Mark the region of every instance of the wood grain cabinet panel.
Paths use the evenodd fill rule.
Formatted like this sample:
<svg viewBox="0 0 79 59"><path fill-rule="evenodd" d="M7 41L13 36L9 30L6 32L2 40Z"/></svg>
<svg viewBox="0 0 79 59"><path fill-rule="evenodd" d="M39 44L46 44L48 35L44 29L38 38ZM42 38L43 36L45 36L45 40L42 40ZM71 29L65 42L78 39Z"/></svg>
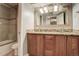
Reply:
<svg viewBox="0 0 79 59"><path fill-rule="evenodd" d="M34 56L78 56L79 54L79 37L78 36L64 35L56 35L52 34L54 35L50 34L51 35L47 34L33 34L29 33L28 35L27 33L27 39L28 47L28 51L29 55Z"/></svg>
<svg viewBox="0 0 79 59"><path fill-rule="evenodd" d="M27 36L28 40L27 38L28 44L28 51L29 55L30 55L34 56L32 55L37 56L35 55L39 56L42 56L43 54L43 35L40 35L36 34L38 35L34 34L28 34Z"/></svg>
<svg viewBox="0 0 79 59"><path fill-rule="evenodd" d="M70 56L78 56L79 54L79 37L75 36L68 36L67 41L67 55Z"/></svg>
<svg viewBox="0 0 79 59"><path fill-rule="evenodd" d="M56 55L59 56L66 56L66 36L62 36L58 35L57 37L56 35Z"/></svg>
<svg viewBox="0 0 79 59"><path fill-rule="evenodd" d="M45 56L54 56L54 51L50 50L45 50Z"/></svg>
<svg viewBox="0 0 79 59"><path fill-rule="evenodd" d="M28 51L29 55L37 55L37 42L36 35L32 34L28 34L27 36L28 38L27 42L28 40L27 44L28 42Z"/></svg>
<svg viewBox="0 0 79 59"><path fill-rule="evenodd" d="M51 35L45 35L44 40L44 55L48 56L46 55L50 56L54 56L55 54L55 47L56 41L55 43L56 39L55 41L55 36Z"/></svg>
<svg viewBox="0 0 79 59"><path fill-rule="evenodd" d="M37 37L37 55L39 56L43 56L44 54L44 40L43 35L36 35Z"/></svg>

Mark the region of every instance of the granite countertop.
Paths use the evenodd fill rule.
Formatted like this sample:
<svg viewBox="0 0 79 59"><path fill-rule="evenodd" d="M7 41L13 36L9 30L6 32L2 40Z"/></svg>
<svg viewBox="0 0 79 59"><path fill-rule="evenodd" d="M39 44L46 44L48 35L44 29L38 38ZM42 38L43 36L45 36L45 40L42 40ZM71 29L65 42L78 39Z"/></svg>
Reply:
<svg viewBox="0 0 79 59"><path fill-rule="evenodd" d="M40 34L53 34L58 35L56 34L60 35L58 34L63 35L79 35L79 30L67 31L44 31L32 30L27 30L27 33Z"/></svg>

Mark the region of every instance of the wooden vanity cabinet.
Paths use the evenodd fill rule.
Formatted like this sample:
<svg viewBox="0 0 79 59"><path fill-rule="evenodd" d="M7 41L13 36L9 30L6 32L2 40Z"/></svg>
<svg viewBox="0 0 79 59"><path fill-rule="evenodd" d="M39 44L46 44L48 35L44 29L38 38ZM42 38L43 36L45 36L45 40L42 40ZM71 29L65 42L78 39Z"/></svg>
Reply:
<svg viewBox="0 0 79 59"><path fill-rule="evenodd" d="M44 55L47 56L53 56L51 55L55 56L56 47L56 43L55 36L51 35L44 35Z"/></svg>
<svg viewBox="0 0 79 59"><path fill-rule="evenodd" d="M68 35L69 36L65 35L61 35L47 34L33 34L29 33L28 35L27 33L28 47L28 51L29 55L34 56L75 56L79 55L79 45L78 47L79 43L79 37L78 36L74 36Z"/></svg>
<svg viewBox="0 0 79 59"><path fill-rule="evenodd" d="M27 40L28 46L27 44L28 48L28 52L30 56L42 56L43 54L43 35L35 34L27 34Z"/></svg>
<svg viewBox="0 0 79 59"><path fill-rule="evenodd" d="M79 54L79 37L77 36L67 36L67 55L70 56L78 56Z"/></svg>
<svg viewBox="0 0 79 59"><path fill-rule="evenodd" d="M45 35L44 42L44 55L49 56L61 56L62 55L63 56L64 55L65 57L66 53L66 37L61 35Z"/></svg>
<svg viewBox="0 0 79 59"><path fill-rule="evenodd" d="M27 39L28 47L28 53L31 55L37 55L37 50L36 52L37 48L37 42L36 35L30 34L27 35L28 41Z"/></svg>
<svg viewBox="0 0 79 59"><path fill-rule="evenodd" d="M56 38L56 56L66 56L66 36L61 35L57 35Z"/></svg>

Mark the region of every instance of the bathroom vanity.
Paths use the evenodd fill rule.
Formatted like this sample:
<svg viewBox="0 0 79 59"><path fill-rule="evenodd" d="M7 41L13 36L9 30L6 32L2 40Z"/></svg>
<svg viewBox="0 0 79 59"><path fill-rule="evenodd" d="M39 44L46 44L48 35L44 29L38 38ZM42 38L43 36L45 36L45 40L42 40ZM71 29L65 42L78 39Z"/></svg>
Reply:
<svg viewBox="0 0 79 59"><path fill-rule="evenodd" d="M46 6L46 7L48 11L49 12L45 13L46 12L42 13L38 11L42 8L43 9L44 7L35 8L35 13L34 26L34 30L32 31L28 31L27 34L27 40L28 46L27 44L28 48L28 54L32 56L78 56L79 54L79 45L78 47L79 43L79 29L78 25L75 26L76 22L75 24L75 15L73 20L72 17L73 19L72 15L76 14L72 11L73 9L73 4L60 4L58 5L58 9L56 10L59 10L55 12L53 9L55 5L56 4L50 4ZM75 30L77 30L78 28L78 31ZM77 12L76 10L75 12Z"/></svg>
<svg viewBox="0 0 79 59"><path fill-rule="evenodd" d="M31 56L78 56L79 54L79 33L77 32L40 32L30 31L27 33L27 37L28 49L28 54Z"/></svg>

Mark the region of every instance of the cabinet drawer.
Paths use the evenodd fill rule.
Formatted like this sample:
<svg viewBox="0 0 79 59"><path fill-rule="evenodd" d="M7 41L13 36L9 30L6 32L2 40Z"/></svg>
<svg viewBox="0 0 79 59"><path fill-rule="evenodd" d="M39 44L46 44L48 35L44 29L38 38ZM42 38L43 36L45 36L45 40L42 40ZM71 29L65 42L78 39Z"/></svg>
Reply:
<svg viewBox="0 0 79 59"><path fill-rule="evenodd" d="M45 45L53 45L53 43L55 39L55 37L50 35L47 36L46 34L44 41L45 41Z"/></svg>
<svg viewBox="0 0 79 59"><path fill-rule="evenodd" d="M53 45L53 41L51 40L52 41L46 40L45 41L45 46L44 44L46 50L47 49L52 49Z"/></svg>
<svg viewBox="0 0 79 59"><path fill-rule="evenodd" d="M51 54L50 50L53 51L55 50L55 45L56 43L55 36L51 35L46 35L44 40L44 44L45 48L43 48L47 51L45 52L47 56L47 54Z"/></svg>

